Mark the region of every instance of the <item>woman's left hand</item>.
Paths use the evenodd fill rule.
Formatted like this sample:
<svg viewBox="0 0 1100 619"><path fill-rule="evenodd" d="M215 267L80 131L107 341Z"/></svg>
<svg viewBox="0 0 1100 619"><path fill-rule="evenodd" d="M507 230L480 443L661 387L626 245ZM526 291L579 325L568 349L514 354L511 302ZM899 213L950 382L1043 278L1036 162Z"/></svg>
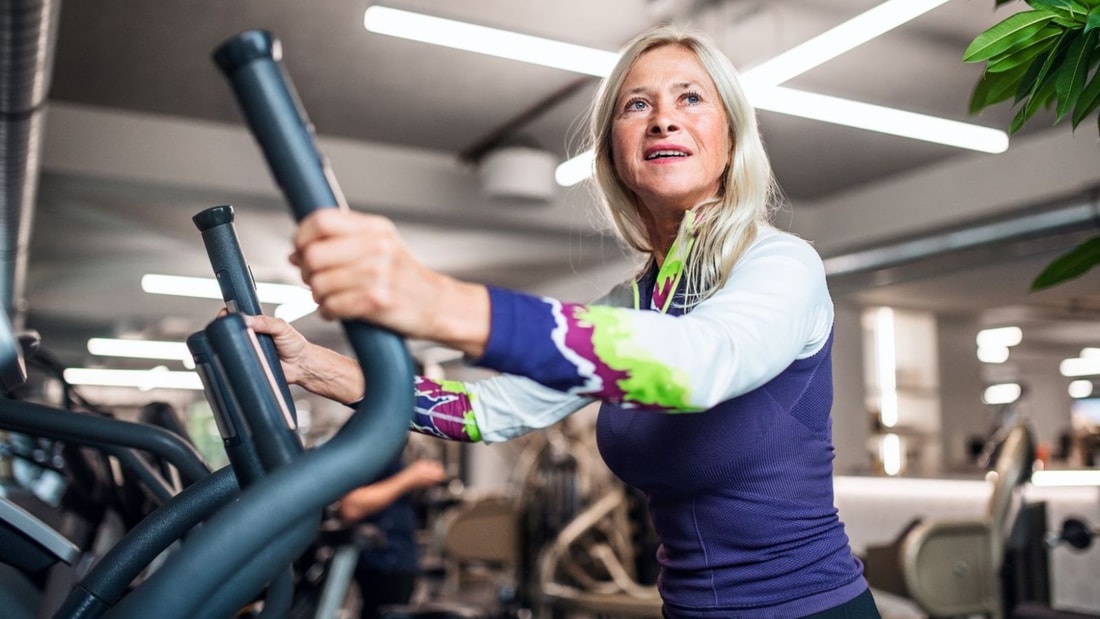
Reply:
<svg viewBox="0 0 1100 619"><path fill-rule="evenodd" d="M323 317L330 319L362 319L390 329L409 337L434 340L452 345L469 354L480 355L488 338L489 309L487 290L482 286L461 282L428 268L413 258L392 221L381 216L337 209L319 209L301 222L294 238L295 251L290 261L300 268L303 280L311 289Z"/></svg>

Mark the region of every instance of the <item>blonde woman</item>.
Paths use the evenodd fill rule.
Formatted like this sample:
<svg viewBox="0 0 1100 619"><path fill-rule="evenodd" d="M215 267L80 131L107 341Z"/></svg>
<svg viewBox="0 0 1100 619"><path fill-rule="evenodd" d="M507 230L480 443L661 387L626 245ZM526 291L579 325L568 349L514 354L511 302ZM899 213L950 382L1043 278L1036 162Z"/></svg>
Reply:
<svg viewBox="0 0 1100 619"><path fill-rule="evenodd" d="M478 364L503 374L474 384L418 378L414 430L454 440L496 442L551 425L596 399L602 404L597 425L598 445L606 463L623 481L644 491L660 541L660 586L666 617L878 617L876 608L833 503L830 407L833 309L821 260L809 244L768 224L775 186L754 115L728 59L701 34L661 27L640 36L625 47L617 67L603 83L592 108L591 143L596 153L595 180L602 202L625 242L651 257L643 271L596 303L582 305L459 281L424 267L406 250L392 222L378 216L322 208L300 224L293 258L327 318L365 319L412 338L434 340L463 351ZM365 387L356 362L309 343L281 320L250 318L252 328L275 336L289 381L347 403L360 398Z"/></svg>

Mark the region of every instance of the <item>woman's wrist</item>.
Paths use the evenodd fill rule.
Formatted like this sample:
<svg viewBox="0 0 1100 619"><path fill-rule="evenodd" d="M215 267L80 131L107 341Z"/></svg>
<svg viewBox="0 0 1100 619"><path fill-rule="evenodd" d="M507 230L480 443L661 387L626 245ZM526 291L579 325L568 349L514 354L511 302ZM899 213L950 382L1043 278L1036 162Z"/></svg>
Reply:
<svg viewBox="0 0 1100 619"><path fill-rule="evenodd" d="M447 309L435 317L434 326L429 338L461 351L471 358L481 357L488 342L490 325L490 306L488 289L483 285L464 282L448 278L447 283L443 291L445 299L438 306Z"/></svg>
<svg viewBox="0 0 1100 619"><path fill-rule="evenodd" d="M310 392L345 404L355 402L362 398L364 391L363 377L358 364L355 360L329 349L316 345L310 344L310 351L304 356L305 362L299 367L300 375L297 383Z"/></svg>

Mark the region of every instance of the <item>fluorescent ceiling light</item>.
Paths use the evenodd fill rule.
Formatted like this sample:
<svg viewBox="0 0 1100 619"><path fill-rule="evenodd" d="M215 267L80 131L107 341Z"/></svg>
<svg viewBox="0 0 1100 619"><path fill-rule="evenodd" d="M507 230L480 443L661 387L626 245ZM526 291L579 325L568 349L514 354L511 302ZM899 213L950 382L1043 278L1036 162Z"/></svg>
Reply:
<svg viewBox="0 0 1100 619"><path fill-rule="evenodd" d="M753 90L749 95L754 106L770 111L888 134L989 153L1001 153L1008 149L1008 138L1005 132L990 128L876 105L777 86Z"/></svg>
<svg viewBox="0 0 1100 619"><path fill-rule="evenodd" d="M948 0L889 0L744 73L746 88L754 105L770 111L988 153L1001 153L1008 149L1008 136L1004 131L832 97L776 86L943 4ZM371 5L364 14L364 27L371 32L603 77L609 73L617 57L616 53L379 6ZM576 178L582 169L590 175L591 152L586 152L561 164L555 176L560 186L570 186L587 177Z"/></svg>
<svg viewBox="0 0 1100 619"><path fill-rule="evenodd" d="M610 72L618 57L617 53L440 18L380 6L372 5L365 10L364 27L370 32L530 63L602 77Z"/></svg>
<svg viewBox="0 0 1100 619"><path fill-rule="evenodd" d="M899 421L899 410L896 378L897 374L897 359L894 315L890 307L880 307L875 312L874 332L875 356L878 383L879 401L879 417L883 426L889 428L894 427Z"/></svg>
<svg viewBox="0 0 1100 619"><path fill-rule="evenodd" d="M1018 345L1022 340L1022 330L1016 326L1008 326L1006 327L992 328L980 330L976 336L976 343L978 347L989 346L1002 346L1009 347Z"/></svg>
<svg viewBox="0 0 1100 619"><path fill-rule="evenodd" d="M984 363L994 364L998 364L1006 362L1010 355L1009 347L997 345L981 345L977 347L977 356L978 360Z"/></svg>
<svg viewBox="0 0 1100 619"><path fill-rule="evenodd" d="M1092 395L1094 387L1092 380L1082 379L1071 381L1067 388L1068 394L1071 398L1078 399L1086 398Z"/></svg>
<svg viewBox="0 0 1100 619"><path fill-rule="evenodd" d="M771 59L744 72L743 78L747 85L758 86L775 86L822 64L899 26L947 2L949 0L889 0Z"/></svg>
<svg viewBox="0 0 1100 619"><path fill-rule="evenodd" d="M186 277L155 274L147 274L142 277L141 283L142 289L145 293L216 299L222 299L221 291L216 280L211 278Z"/></svg>
<svg viewBox="0 0 1100 619"><path fill-rule="evenodd" d="M161 366L150 370L133 370L78 368L69 368L64 370L63 376L68 383L75 385L109 386L116 387L131 387L143 390L162 389L202 390L203 386L197 372L170 371Z"/></svg>
<svg viewBox="0 0 1100 619"><path fill-rule="evenodd" d="M289 323L313 313L317 309L318 305L310 299L309 301L290 302L279 305L274 312L275 317L280 318Z"/></svg>
<svg viewBox="0 0 1100 619"><path fill-rule="evenodd" d="M1090 357L1088 358L1067 358L1060 362L1059 369L1060 373L1065 377L1075 377L1096 375L1100 374L1100 358L1096 357Z"/></svg>
<svg viewBox="0 0 1100 619"><path fill-rule="evenodd" d="M1032 473L1030 481L1033 486L1050 487L1095 486L1100 486L1100 470L1094 469L1082 469L1068 470L1037 470Z"/></svg>
<svg viewBox="0 0 1100 619"><path fill-rule="evenodd" d="M90 338L87 343L87 349L90 354L101 356L167 360L178 360L183 362L186 368L195 368L193 356L185 343L180 342L105 338Z"/></svg>
<svg viewBox="0 0 1100 619"><path fill-rule="evenodd" d="M555 171L555 180L559 186L566 187L572 186L582 181L591 176L594 172L594 154L593 150L589 149L570 159L558 165Z"/></svg>
<svg viewBox="0 0 1100 619"><path fill-rule="evenodd" d="M278 305L274 314L290 322L316 311L317 305L313 301L311 291L301 286L284 284L256 282L256 293L260 302ZM144 274L141 281L142 290L148 293L222 300L222 294L217 279L156 274Z"/></svg>
<svg viewBox="0 0 1100 619"><path fill-rule="evenodd" d="M881 438L880 447L880 457L883 467L883 472L889 476L897 476L901 471L903 463L903 456L900 438L897 434L891 433L887 433Z"/></svg>
<svg viewBox="0 0 1100 619"><path fill-rule="evenodd" d="M1016 383L1003 383L988 386L984 391L982 397L983 402L990 405L994 405L1009 404L1018 400L1022 392L1021 386Z"/></svg>

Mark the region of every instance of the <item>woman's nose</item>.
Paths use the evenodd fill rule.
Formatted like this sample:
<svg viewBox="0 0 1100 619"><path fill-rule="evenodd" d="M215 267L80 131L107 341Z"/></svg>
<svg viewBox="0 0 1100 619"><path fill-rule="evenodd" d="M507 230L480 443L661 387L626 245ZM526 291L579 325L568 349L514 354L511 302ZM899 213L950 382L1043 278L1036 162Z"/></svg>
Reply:
<svg viewBox="0 0 1100 619"><path fill-rule="evenodd" d="M670 115L663 113L658 113L654 115L648 132L655 135L659 135L673 132L678 130L678 124Z"/></svg>

